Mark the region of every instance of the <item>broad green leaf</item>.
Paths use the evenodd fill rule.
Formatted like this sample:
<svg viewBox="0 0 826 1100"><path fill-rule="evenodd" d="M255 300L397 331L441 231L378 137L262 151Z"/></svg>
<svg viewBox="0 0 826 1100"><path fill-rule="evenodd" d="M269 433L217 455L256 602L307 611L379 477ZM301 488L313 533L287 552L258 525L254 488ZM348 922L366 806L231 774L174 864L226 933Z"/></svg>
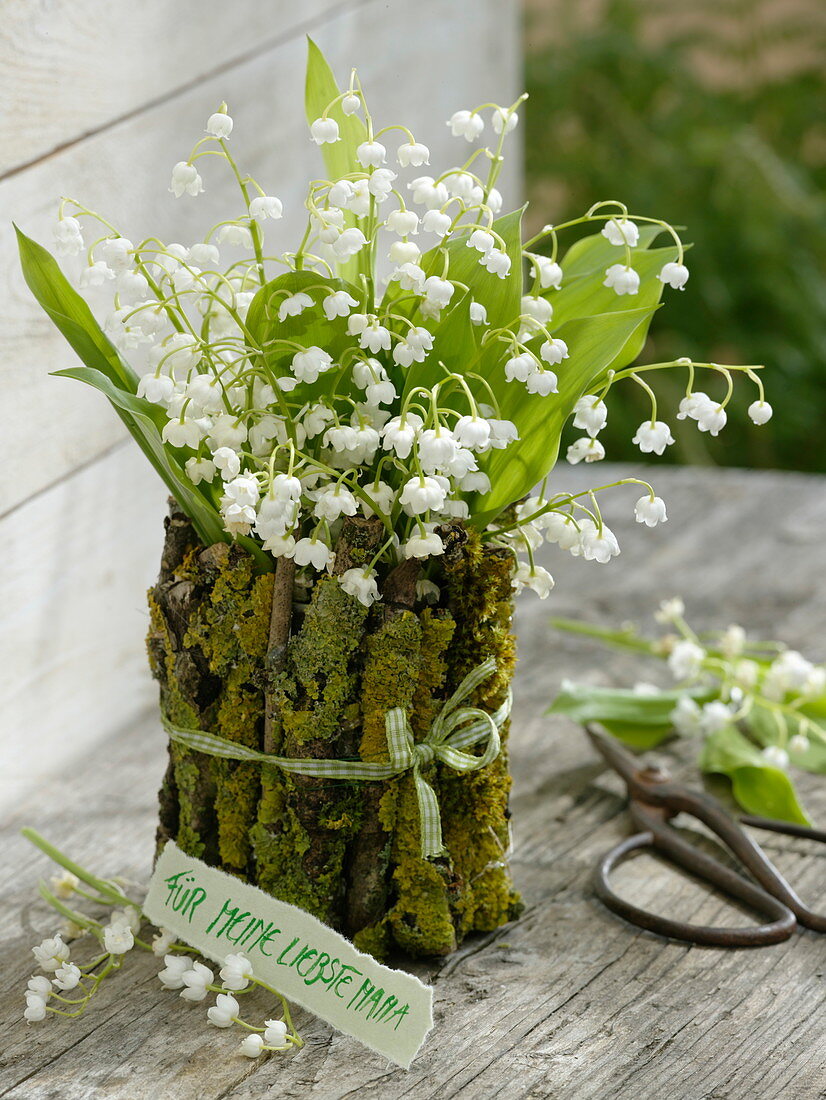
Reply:
<svg viewBox="0 0 826 1100"><path fill-rule="evenodd" d="M78 367L54 372L55 376L67 377L82 381L97 389L105 395L120 414L135 439L185 513L190 519L200 539L208 546L217 542L232 542L231 538L224 529L216 509L187 477L183 465L188 449L172 448L161 440L161 429L167 418L160 408L133 394L120 389L108 378L100 372L88 367ZM252 538L239 537L236 541L253 555L260 571L273 571L273 561Z"/></svg>
<svg viewBox="0 0 826 1100"><path fill-rule="evenodd" d="M332 181L364 170L356 158L356 147L367 139L367 131L358 114L346 116L338 102L328 113L327 117L334 119L339 127L340 141L333 143L326 143L320 146L328 176ZM313 40L308 38L308 53L305 88L305 106L308 125L320 117L331 102L339 96L340 90L330 67L323 54ZM355 256L338 265L343 278L356 282L359 270L359 258ZM356 218L351 212L345 212L345 227L356 226Z"/></svg>
<svg viewBox="0 0 826 1100"><path fill-rule="evenodd" d="M250 305L245 324L263 357L265 366L272 379L290 374L289 365L298 349L278 343L284 340L304 348L316 346L327 352L337 364L346 349L358 346L355 338L347 334L347 317L338 317L328 321L320 303L332 292L344 290L358 300L358 292L354 286L339 279L330 279L315 272L299 271L286 273L272 280L260 289ZM328 392L331 386L331 376L323 373L315 383L300 383L290 394L291 400L303 403ZM303 291L316 303L298 315L279 320L279 309L286 297Z"/></svg>
<svg viewBox="0 0 826 1100"><path fill-rule="evenodd" d="M48 251L15 226L22 269L25 280L35 298L82 361L89 367L101 372L119 387L134 393L137 387L137 375L123 360L101 329L83 298L72 288L55 260Z"/></svg>
<svg viewBox="0 0 826 1100"><path fill-rule="evenodd" d="M767 764L760 751L735 726L728 726L706 739L699 763L702 770L726 775L731 781L733 795L739 805L749 813L807 825L811 822L798 800L792 781L784 771Z"/></svg>
<svg viewBox="0 0 826 1100"><path fill-rule="evenodd" d="M520 435L519 443L508 448L491 452L484 467L491 481L491 491L471 506L472 523L483 528L512 502L520 499L548 474L555 464L563 425L573 410L576 401L602 377L640 325L647 324L653 312L653 307L629 310L571 321L559 328L558 335L568 343L570 355L559 368L559 393L545 397L528 394L523 384L516 382L506 383L500 366L501 382L496 381L500 403L501 415L515 423Z"/></svg>
<svg viewBox="0 0 826 1100"><path fill-rule="evenodd" d="M564 714L582 724L597 722L619 740L637 749L647 749L655 746L675 732L670 716L684 692L676 690L650 695L642 695L629 690L565 683L547 712ZM700 703L711 697L710 692L691 694Z"/></svg>

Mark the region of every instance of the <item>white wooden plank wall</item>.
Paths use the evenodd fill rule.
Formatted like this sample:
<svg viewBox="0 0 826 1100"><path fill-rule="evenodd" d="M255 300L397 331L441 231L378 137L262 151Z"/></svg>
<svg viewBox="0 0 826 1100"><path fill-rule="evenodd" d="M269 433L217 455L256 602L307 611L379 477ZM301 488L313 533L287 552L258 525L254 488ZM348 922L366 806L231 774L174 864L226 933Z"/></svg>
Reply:
<svg viewBox="0 0 826 1100"><path fill-rule="evenodd" d="M133 240L151 233L190 244L225 213L233 185L208 161L204 171L207 192L196 201L176 201L166 192L171 165L186 155L212 110L225 98L236 123L232 147L247 169L284 201L286 214L273 239L286 241L300 223L304 182L319 166L318 150L309 141L303 118L304 34L310 33L324 49L340 79L356 64L382 120L406 122L432 148L434 165L456 162L457 146L443 123L453 110L491 99L510 103L521 89L517 0L355 0L235 0L231 5L214 0L0 0L0 293L5 306L0 321L0 709L0 805L10 805L35 784L46 798L58 798L73 757L156 703L142 648L146 622L144 591L155 575L161 542L165 491L102 398L71 381L47 377L49 371L72 364L73 355L30 298L19 272L10 221L49 246L57 196L72 195L108 216ZM517 205L520 191L517 144L503 184L507 203Z"/></svg>

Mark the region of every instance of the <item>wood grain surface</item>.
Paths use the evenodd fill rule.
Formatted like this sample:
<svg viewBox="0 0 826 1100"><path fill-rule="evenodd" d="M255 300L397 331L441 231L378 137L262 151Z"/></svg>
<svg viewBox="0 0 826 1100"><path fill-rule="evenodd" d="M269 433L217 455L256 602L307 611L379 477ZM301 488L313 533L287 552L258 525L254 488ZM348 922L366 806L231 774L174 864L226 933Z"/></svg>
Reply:
<svg viewBox="0 0 826 1100"><path fill-rule="evenodd" d="M487 937L477 937L451 958L433 965L398 962L435 984L437 1026L409 1073L398 1070L304 1013L299 1020L308 1045L299 1054L251 1064L236 1053L238 1035L206 1027L203 1006L188 1006L158 984L156 960L140 957L112 982L81 1021L24 1025L21 990L32 968L28 947L53 927L46 906L36 902L36 879L49 868L15 833L28 822L102 873L145 879L151 858L155 800L165 752L158 723L151 715L67 765L43 790L20 804L0 837L3 945L0 1097L10 1100L257 1100L266 1096L320 1100L415 1098L626 1100L813 1100L826 1095L823 1034L824 941L809 931L773 947L743 951L689 947L631 929L598 906L589 883L594 860L628 831L619 784L595 757L577 726L543 714L563 676L607 683L661 678L663 669L552 631L547 622L552 613L607 623L649 620L657 600L680 591L698 628L739 622L755 633L779 638L823 660L826 593L821 546L826 514L826 480L799 475L647 468L669 507L670 523L652 532L629 521L635 490L621 489L605 511L623 546L622 557L605 567L552 552L542 555L559 586L547 603L523 596L517 618L521 657L516 686L512 746L515 877L527 903L523 918ZM744 919L722 900L644 856L624 867L617 881L628 897L687 919L720 923ZM764 841L772 856L809 902L826 909L826 854L807 842L775 837ZM800 784L813 817L826 821L824 781L806 777ZM661 753L694 783L690 745ZM559 488L594 482L595 470L560 472ZM26 753L26 730L13 731L20 754ZM603 467L605 481L631 470Z"/></svg>

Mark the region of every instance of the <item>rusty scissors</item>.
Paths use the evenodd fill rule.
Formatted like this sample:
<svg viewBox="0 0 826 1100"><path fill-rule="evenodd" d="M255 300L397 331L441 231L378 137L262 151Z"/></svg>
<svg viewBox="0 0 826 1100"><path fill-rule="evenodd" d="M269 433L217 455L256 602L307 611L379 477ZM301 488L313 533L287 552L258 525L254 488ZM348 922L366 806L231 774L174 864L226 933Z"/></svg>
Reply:
<svg viewBox="0 0 826 1100"><path fill-rule="evenodd" d="M635 925L667 937L699 944L733 947L770 945L788 939L799 926L826 933L826 915L817 914L807 907L742 825L826 843L826 832L791 823L753 816L731 817L715 799L705 793L676 784L662 767L642 766L612 738L587 725L586 730L596 749L627 785L631 818L639 831L624 840L598 862L595 875L595 892L607 908ZM636 850L649 848L666 856L670 861L768 919L767 923L742 927L695 925L649 912L620 897L610 885L610 874L625 857ZM691 815L708 827L753 876L754 882L686 841L670 822L680 811Z"/></svg>

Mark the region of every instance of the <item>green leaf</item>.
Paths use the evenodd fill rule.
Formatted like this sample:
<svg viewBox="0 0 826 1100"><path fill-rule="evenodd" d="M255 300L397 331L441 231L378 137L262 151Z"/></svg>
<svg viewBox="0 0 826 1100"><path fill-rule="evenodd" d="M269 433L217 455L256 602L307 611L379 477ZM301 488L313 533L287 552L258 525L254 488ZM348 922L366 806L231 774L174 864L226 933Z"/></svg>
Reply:
<svg viewBox="0 0 826 1100"><path fill-rule="evenodd" d="M707 737L699 762L702 771L725 774L731 781L733 795L739 805L749 813L806 825L812 824L798 800L793 783L785 772L766 763L760 751L735 726L729 726Z"/></svg>
<svg viewBox="0 0 826 1100"><path fill-rule="evenodd" d="M345 115L339 102L328 112L327 117L334 119L339 126L340 140L334 143L326 143L320 146L328 176L332 181L363 170L356 158L356 150L359 144L367 140L367 131L358 114ZM308 37L308 54L305 89L305 107L307 120L309 125L322 115L330 103L339 96L340 91L328 62L314 41ZM359 271L359 257L352 257L338 266L342 277L355 281ZM345 212L345 228L356 225L355 214Z"/></svg>
<svg viewBox="0 0 826 1100"><path fill-rule="evenodd" d="M338 279L332 279L310 271L287 272L272 280L259 290L250 305L245 324L261 353L266 368L273 378L290 374L289 364L296 353L296 348L280 346L277 341L286 340L305 348L315 346L327 351L337 363L346 349L359 346L353 337L347 334L347 318L337 317L331 321L327 319L320 304L329 293L344 290L358 300L359 293L353 285ZM303 403L327 393L330 388L330 376L321 375L315 383L301 383L290 393L293 400ZM316 304L315 308L308 308L298 315L279 320L278 311L285 298L300 292L308 294Z"/></svg>
<svg viewBox="0 0 826 1100"><path fill-rule="evenodd" d="M137 442L192 523L199 537L205 545L233 541L224 529L216 509L190 481L175 453L186 454L186 449L173 448L163 442L160 434L167 418L160 408L133 394L120 389L108 378L100 372L88 367L75 367L53 373L57 376L68 377L82 381L103 392L119 413ZM264 572L273 571L273 560L253 539L241 536L235 540L255 558L257 568Z"/></svg>
<svg viewBox="0 0 826 1100"><path fill-rule="evenodd" d="M660 692L654 695L641 695L629 689L608 688L581 684L565 683L547 713L563 714L580 723L598 722L617 739L637 749L647 749L655 746L675 732L670 717L684 691L678 690ZM697 691L690 694L699 702L707 701L714 693Z"/></svg>
<svg viewBox="0 0 826 1100"><path fill-rule="evenodd" d="M647 325L653 312L653 307L606 314L570 321L557 331L569 346L570 356L559 369L559 393L545 397L529 394L520 382L506 383L502 374L500 407L502 416L515 422L520 435L520 444L492 452L484 466L491 482L491 491L471 506L472 522L483 528L512 502L520 499L548 474L555 464L564 423L571 414L577 400L602 377L640 326Z"/></svg>
<svg viewBox="0 0 826 1100"><path fill-rule="evenodd" d="M99 371L121 388L134 393L137 387L137 375L123 360L100 328L84 299L72 288L55 260L45 248L27 236L15 225L23 276L33 295L79 357L86 365Z"/></svg>

